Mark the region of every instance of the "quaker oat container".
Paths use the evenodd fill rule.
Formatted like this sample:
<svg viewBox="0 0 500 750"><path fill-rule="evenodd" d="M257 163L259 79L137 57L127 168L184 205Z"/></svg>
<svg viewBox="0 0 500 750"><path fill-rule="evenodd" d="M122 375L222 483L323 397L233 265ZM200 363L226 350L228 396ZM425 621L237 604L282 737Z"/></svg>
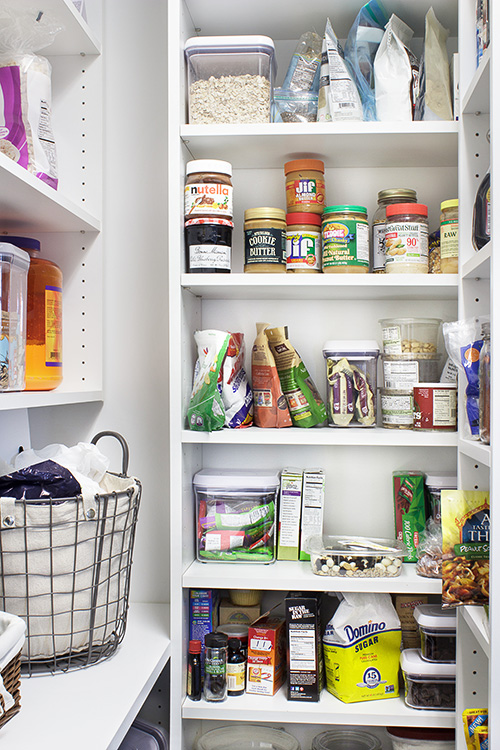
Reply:
<svg viewBox="0 0 500 750"><path fill-rule="evenodd" d="M326 207L322 219L323 272L328 273L369 273L369 226L367 218L367 210L364 206L350 205L337 205Z"/></svg>
<svg viewBox="0 0 500 750"><path fill-rule="evenodd" d="M385 249L385 239L386 231L385 227L386 219L386 206L399 203L416 203L417 199L416 191L409 189L399 189L387 189L378 192L378 205L372 219L372 249L371 270L375 273L384 273L386 256Z"/></svg>
<svg viewBox="0 0 500 750"><path fill-rule="evenodd" d="M439 523L441 520L441 491L444 489L457 489L457 476L455 471L438 471L436 472L429 472L425 474L425 484L430 514L434 520Z"/></svg>
<svg viewBox="0 0 500 750"><path fill-rule="evenodd" d="M324 343L323 354L326 361L327 393L327 411L329 427L367 427L376 425L377 363L379 348L377 342L373 340L362 341L332 340Z"/></svg>
<svg viewBox="0 0 500 750"><path fill-rule="evenodd" d="M405 704L412 708L430 710L446 710L453 711L455 707L456 664L429 662L423 659L419 649L403 649L401 656L401 667L405 683Z"/></svg>
<svg viewBox="0 0 500 750"><path fill-rule="evenodd" d="M382 746L379 739L375 736L368 732L360 730L347 728L337 728L339 729L327 730L314 737L312 745L312 750L382 750Z"/></svg>
<svg viewBox="0 0 500 750"><path fill-rule="evenodd" d="M386 262L385 267L386 273L428 273L428 209L426 205L414 203L389 204L386 208L386 235L385 239L386 245Z"/></svg>
<svg viewBox="0 0 500 750"><path fill-rule="evenodd" d="M287 213L310 213L323 214L325 200L324 164L321 160L304 158L286 162L284 166L284 171L286 179L286 199Z"/></svg>
<svg viewBox="0 0 500 750"><path fill-rule="evenodd" d="M321 218L318 214L310 213L287 213L286 218L287 227L286 234L286 271L294 273L319 273L321 269Z"/></svg>
<svg viewBox="0 0 500 750"><path fill-rule="evenodd" d="M417 605L414 610L414 617L418 625L420 634L422 659L428 662L455 663L456 659L456 609L442 609L439 604L428 604L426 605Z"/></svg>
<svg viewBox="0 0 500 750"><path fill-rule="evenodd" d="M275 523L277 496L280 482L278 472L258 470L214 469L203 469L195 475L193 481L197 515L197 559L204 562L269 563L275 561Z"/></svg>
<svg viewBox="0 0 500 750"><path fill-rule="evenodd" d="M267 207L245 209L244 218L244 273L286 273L286 224L285 211L279 208Z"/></svg>
<svg viewBox="0 0 500 750"><path fill-rule="evenodd" d="M416 727L388 727L387 731L392 744L392 750L455 750L455 729Z"/></svg>
<svg viewBox="0 0 500 750"><path fill-rule="evenodd" d="M228 36L194 37L187 40L185 44L185 54L187 62L188 104L189 124L237 123L263 123L270 122L272 93L276 68L274 42L270 37L258 36Z"/></svg>
<svg viewBox="0 0 500 750"><path fill-rule="evenodd" d="M233 723L229 726L222 727L208 731L196 741L195 750L301 750L298 741L284 730L256 725L239 724Z"/></svg>
<svg viewBox="0 0 500 750"><path fill-rule="evenodd" d="M26 325L27 303L27 279L30 262L30 254L7 242L0 242L0 391L19 391L25 388Z"/></svg>

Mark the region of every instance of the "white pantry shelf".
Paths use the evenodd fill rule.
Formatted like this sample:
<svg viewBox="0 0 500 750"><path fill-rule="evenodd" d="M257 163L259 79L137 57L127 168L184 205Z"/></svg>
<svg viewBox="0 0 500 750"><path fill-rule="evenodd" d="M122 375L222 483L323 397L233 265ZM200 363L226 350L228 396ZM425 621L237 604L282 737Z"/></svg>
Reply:
<svg viewBox="0 0 500 750"><path fill-rule="evenodd" d="M61 388L56 390L49 391L17 392L8 392L0 393L0 411L30 408L37 408L49 406L56 406L70 404L98 402L103 400L103 393L101 390L83 391L66 391Z"/></svg>
<svg viewBox="0 0 500 750"><path fill-rule="evenodd" d="M116 750L170 656L169 623L169 608L164 604L132 604L129 609L127 628L123 642L111 658L88 668L64 674L24 678L21 682L21 712L1 729L1 750L18 750L35 746L38 750L52 750L70 746L74 750L87 750L93 748Z"/></svg>
<svg viewBox="0 0 500 750"><path fill-rule="evenodd" d="M457 298L458 290L458 277L454 274L423 274L407 276L402 274L381 274L351 275L321 274L306 277L292 274L250 274L232 273L230 274L183 274L181 280L182 287L196 296L211 299L249 300L253 299L350 300L453 300Z"/></svg>
<svg viewBox="0 0 500 750"><path fill-rule="evenodd" d="M283 687L273 696L245 695L228 699L222 703L194 702L186 698L183 703L182 714L184 718L191 718L211 720L262 722L288 722L312 724L339 724L377 726L454 727L454 711L426 710L418 710L407 707L402 697L349 704L343 703L325 690L322 692L320 701L316 703L309 702L287 701L285 688Z"/></svg>
<svg viewBox="0 0 500 750"><path fill-rule="evenodd" d="M267 429L255 427L236 430L225 429L209 433L187 430L182 430L182 443L187 444L255 445L354 446L421 447L456 447L458 441L457 432L446 432L442 433L406 430L395 430L380 428L315 428L303 429L294 427L279 429Z"/></svg>
<svg viewBox="0 0 500 750"><path fill-rule="evenodd" d="M238 565L193 561L183 576L183 588L206 588L235 589L248 587L248 581L255 589L281 591L286 592L290 590L366 592L388 593L441 594L441 580L417 576L415 564L403 563L401 575L395 577L373 578L333 577L315 575L312 571L310 562L288 561L277 561L269 565L261 564L250 564Z"/></svg>
<svg viewBox="0 0 500 750"><path fill-rule="evenodd" d="M491 446L483 444L478 440L464 439L460 438L458 442L459 452L478 462L488 467L491 467Z"/></svg>
<svg viewBox="0 0 500 750"><path fill-rule="evenodd" d="M214 153L231 162L234 168L263 169L283 169L283 163L304 153L319 154L327 167L433 167L457 167L458 123L454 121L444 122L414 122L408 123L388 122L312 123L284 124L279 123L238 125L185 125L180 128L181 137L193 159L213 158Z"/></svg>
<svg viewBox="0 0 500 750"><path fill-rule="evenodd" d="M491 267L491 249L492 243L488 242L481 250L477 251L474 256L464 263L462 269L462 278L467 280L486 279L490 279Z"/></svg>
<svg viewBox="0 0 500 750"><path fill-rule="evenodd" d="M474 635L477 642L487 657L489 658L490 654L490 635L489 622L484 607L466 606L459 608L459 612Z"/></svg>
<svg viewBox="0 0 500 750"><path fill-rule="evenodd" d="M474 114L478 113L485 114L490 112L490 69L491 49L489 46L485 51L474 74L471 82L464 95L462 103L462 110L464 114Z"/></svg>
<svg viewBox="0 0 500 750"><path fill-rule="evenodd" d="M56 35L52 44L40 53L46 56L83 54L81 55L98 55L101 50L100 43L82 16L76 9L71 0L39 0L35 7L55 19L62 28L60 32ZM33 8L34 3L30 0L16 0L16 7Z"/></svg>

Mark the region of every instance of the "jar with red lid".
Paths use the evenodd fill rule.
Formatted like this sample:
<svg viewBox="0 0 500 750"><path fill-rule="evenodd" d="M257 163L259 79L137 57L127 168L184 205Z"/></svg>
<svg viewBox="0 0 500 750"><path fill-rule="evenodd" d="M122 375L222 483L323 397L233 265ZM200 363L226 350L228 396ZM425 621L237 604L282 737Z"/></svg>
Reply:
<svg viewBox="0 0 500 750"><path fill-rule="evenodd" d="M308 213L323 214L325 200L324 164L321 160L313 159L299 159L285 163L284 168L286 179L286 201L288 213Z"/></svg>
<svg viewBox="0 0 500 750"><path fill-rule="evenodd" d="M417 203L400 203L386 206L386 262L385 267L386 273L428 273L428 209L426 205Z"/></svg>
<svg viewBox="0 0 500 750"><path fill-rule="evenodd" d="M286 236L286 256L287 272L300 273L321 273L321 216L313 213L287 213L286 218L287 227Z"/></svg>

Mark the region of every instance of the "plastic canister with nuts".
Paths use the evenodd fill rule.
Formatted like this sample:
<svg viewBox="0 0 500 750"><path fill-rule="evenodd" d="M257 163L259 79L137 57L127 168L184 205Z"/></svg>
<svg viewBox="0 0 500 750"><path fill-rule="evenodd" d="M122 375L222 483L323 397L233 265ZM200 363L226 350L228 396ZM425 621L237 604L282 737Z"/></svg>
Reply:
<svg viewBox="0 0 500 750"><path fill-rule="evenodd" d="M386 233L385 237L386 249L386 262L385 267L386 273L428 273L428 209L426 205L415 203L401 203L386 206Z"/></svg>

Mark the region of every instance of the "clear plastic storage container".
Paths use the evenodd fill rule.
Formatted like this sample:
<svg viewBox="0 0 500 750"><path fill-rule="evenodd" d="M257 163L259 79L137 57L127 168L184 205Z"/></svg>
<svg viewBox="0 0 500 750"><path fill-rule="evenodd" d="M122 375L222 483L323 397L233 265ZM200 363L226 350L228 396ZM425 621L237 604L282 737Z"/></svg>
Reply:
<svg viewBox="0 0 500 750"><path fill-rule="evenodd" d="M457 476L455 471L426 472L425 479L425 484L428 496L429 509L433 519L437 522L441 522L441 491L444 489L457 489Z"/></svg>
<svg viewBox="0 0 500 750"><path fill-rule="evenodd" d="M235 724L211 730L198 739L195 746L196 750L301 750L298 741L292 736L283 730L254 725Z"/></svg>
<svg viewBox="0 0 500 750"><path fill-rule="evenodd" d="M323 352L326 363L327 391L327 410L329 427L367 427L376 425L377 393L377 361L379 354L379 348L377 342L373 340L364 341L332 340L324 343Z"/></svg>
<svg viewBox="0 0 500 750"><path fill-rule="evenodd" d="M197 522L197 559L206 562L271 563L275 558L275 522L277 497L280 481L278 472L255 470L205 470L200 471L194 476L193 485L196 500Z"/></svg>
<svg viewBox="0 0 500 750"><path fill-rule="evenodd" d="M0 242L0 391L19 391L25 389L26 333L27 299L27 278L30 261L30 257L28 253L13 245L6 242Z"/></svg>
<svg viewBox="0 0 500 750"><path fill-rule="evenodd" d="M437 728L403 727L388 727L387 729L392 745L392 750L455 750L455 730L451 729Z"/></svg>
<svg viewBox="0 0 500 750"><path fill-rule="evenodd" d="M211 37L192 37L185 42L185 53L187 61L189 124L270 122L272 93L276 68L274 45L273 40L266 36L215 36Z"/></svg>
<svg viewBox="0 0 500 750"><path fill-rule="evenodd" d="M403 558L408 553L405 545L396 539L370 539L362 537L344 536L316 535L309 538L306 545L310 556L311 566L314 573L318 575L356 577L393 577L401 574Z"/></svg>
<svg viewBox="0 0 500 750"><path fill-rule="evenodd" d="M413 354L435 356L438 349L438 335L442 321L434 318L391 318L378 320L382 328L383 350L384 354L389 355Z"/></svg>
<svg viewBox="0 0 500 750"><path fill-rule="evenodd" d="M453 711L455 706L456 665L451 663L428 662L423 659L419 649L404 649L401 655L401 666L405 682L405 704L412 708L430 710L446 710Z"/></svg>
<svg viewBox="0 0 500 750"><path fill-rule="evenodd" d="M313 739L312 750L382 750L382 746L378 738L370 733L361 730L345 728L347 729L338 729L328 730L318 735Z"/></svg>
<svg viewBox="0 0 500 750"><path fill-rule="evenodd" d="M426 661L433 662L454 663L456 659L456 611L452 609L442 609L439 605L429 604L427 605L418 605L414 610L414 617L418 625L420 633L422 658Z"/></svg>

